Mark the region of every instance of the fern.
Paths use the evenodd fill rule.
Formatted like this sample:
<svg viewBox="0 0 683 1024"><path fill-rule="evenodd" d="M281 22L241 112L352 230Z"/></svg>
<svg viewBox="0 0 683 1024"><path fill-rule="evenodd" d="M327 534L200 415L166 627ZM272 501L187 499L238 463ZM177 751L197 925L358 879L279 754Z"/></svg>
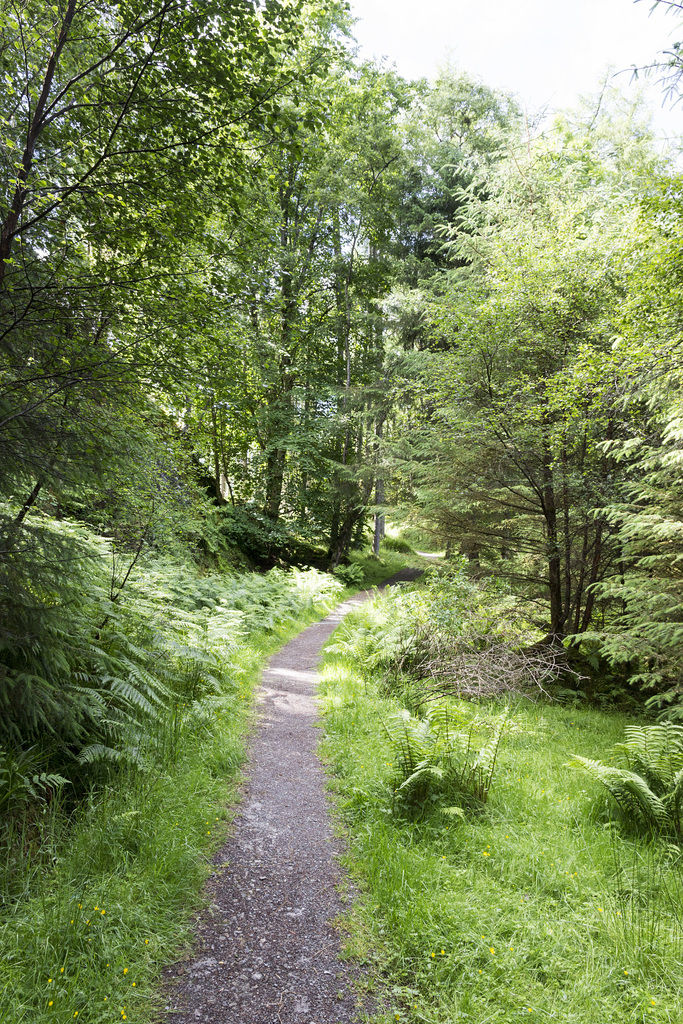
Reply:
<svg viewBox="0 0 683 1024"><path fill-rule="evenodd" d="M482 804L487 801L494 774L499 746L509 713L507 709L499 718L489 741L477 749L473 739L477 724L473 715L469 715L445 702L429 706L424 719L419 719L404 710L385 721L384 727L393 749L397 772L395 793L400 793L406 802L414 806L424 804L428 798L436 800L455 794L474 804ZM460 809L451 808L449 813L460 813Z"/></svg>
<svg viewBox="0 0 683 1024"><path fill-rule="evenodd" d="M341 624L335 632L334 642L327 648L331 652L350 656L370 673L376 668L403 661L406 645L410 644L410 628L414 623L422 599L421 594L397 590L381 596L366 604Z"/></svg>
<svg viewBox="0 0 683 1024"><path fill-rule="evenodd" d="M622 766L613 766L578 756L573 757L569 765L582 771L601 784L608 792L626 819L641 831L657 834L680 836L682 832L681 803L683 796L683 728L668 722L643 728L634 726L626 728L626 740L614 748L615 756Z"/></svg>
<svg viewBox="0 0 683 1024"><path fill-rule="evenodd" d="M74 582L68 606L49 590L47 577L41 576L40 593L31 594L32 600L51 600L34 633L11 647L3 644L3 629L0 625L0 743L21 757L23 751L34 750L39 763L29 771L11 774L0 754L0 814L14 806L20 814L28 803L47 799L47 779L68 778L77 789L123 766L145 767L176 757L184 733L200 734L211 725L210 701L235 694L237 670L231 663L250 632L266 630L312 606L325 607L341 589L341 583L317 571L198 576L197 569L159 560L145 564L140 562L116 601L111 601L109 544L80 530L76 539L87 554L74 565Z"/></svg>
<svg viewBox="0 0 683 1024"><path fill-rule="evenodd" d="M509 707L504 712L500 717L489 742L481 748L472 766L471 777L471 787L477 799L485 804L491 786L495 769L500 742L509 717Z"/></svg>
<svg viewBox="0 0 683 1024"><path fill-rule="evenodd" d="M45 754L35 745L26 750L0 749L0 813L5 814L12 810L16 812L22 810L26 805L43 797L48 797L61 790L63 786L68 785L68 780L59 774L40 770L45 759Z"/></svg>
<svg viewBox="0 0 683 1024"><path fill-rule="evenodd" d="M429 759L435 747L435 738L427 721L417 719L405 709L384 722L384 727L392 746L400 770L403 774L408 775L416 770L424 761Z"/></svg>
<svg viewBox="0 0 683 1024"><path fill-rule="evenodd" d="M649 727L641 727L631 726L626 728L626 742L617 746L615 750L624 760L630 769L646 778L651 788L657 792L665 793L670 789L677 774L683 767L683 728L670 722L665 722Z"/></svg>
<svg viewBox="0 0 683 1024"><path fill-rule="evenodd" d="M119 764L131 764L143 770L148 767L139 750L132 747L115 748L101 743L95 743L84 747L78 755L78 763L82 765L92 765L98 763Z"/></svg>
<svg viewBox="0 0 683 1024"><path fill-rule="evenodd" d="M669 818L665 804L650 788L642 777L634 772L607 765L577 755L569 762L570 766L581 770L603 786L610 794L625 815L630 819L646 829L658 830L667 824Z"/></svg>

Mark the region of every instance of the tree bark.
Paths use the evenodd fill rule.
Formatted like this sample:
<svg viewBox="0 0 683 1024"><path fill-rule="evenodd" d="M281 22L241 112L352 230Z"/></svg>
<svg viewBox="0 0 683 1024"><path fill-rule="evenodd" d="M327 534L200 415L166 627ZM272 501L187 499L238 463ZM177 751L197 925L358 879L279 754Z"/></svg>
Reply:
<svg viewBox="0 0 683 1024"><path fill-rule="evenodd" d="M375 446L375 502L376 506L383 506L385 501L385 486L383 478L378 471L379 453L380 444L383 434L384 415L381 415L377 421L375 433L376 439ZM379 555L381 539L384 537L385 527L385 518L383 513L376 511L374 516L373 553L377 556Z"/></svg>
<svg viewBox="0 0 683 1024"><path fill-rule="evenodd" d="M564 627L566 616L563 609L562 592L561 556L558 538L557 513L552 464L552 454L546 437L543 442L543 468L542 506L546 526L548 582L550 605L550 634L561 635Z"/></svg>
<svg viewBox="0 0 683 1024"><path fill-rule="evenodd" d="M603 523L598 521L596 531L592 563L587 588L587 596L586 603L580 629L581 632L586 631L590 623L593 611L595 598L594 585L597 582L602 552Z"/></svg>
<svg viewBox="0 0 683 1024"><path fill-rule="evenodd" d="M57 44L48 62L40 93L28 131L11 205L0 230L0 285L4 280L7 262L10 256L13 242L28 193L27 183L32 168L36 145L44 126L44 114L52 88L54 77L60 57L68 38L76 7L77 0L69 0L61 26Z"/></svg>

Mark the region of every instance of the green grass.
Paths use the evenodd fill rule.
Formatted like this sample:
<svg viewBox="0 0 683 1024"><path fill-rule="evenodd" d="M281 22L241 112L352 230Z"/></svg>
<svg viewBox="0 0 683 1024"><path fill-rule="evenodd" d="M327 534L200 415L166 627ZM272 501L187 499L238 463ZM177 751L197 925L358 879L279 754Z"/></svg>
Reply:
<svg viewBox="0 0 683 1024"><path fill-rule="evenodd" d="M213 643L215 653L223 651L220 692L177 706L155 747L158 755L148 771L122 765L97 767L90 797L67 814L63 801L44 802L13 825L5 820L0 865L4 888L0 893L0 1022L6 1024L106 1024L124 1020L138 1024L157 1019L164 1000L158 986L161 967L179 958L192 940L192 913L202 905L202 886L211 868L211 855L225 839L235 807L254 692L264 663L273 652L356 588L329 593L329 580L304 574L293 589L281 573L227 578L227 606L216 602L216 593L222 594L220 579L169 573L176 591L168 592L169 569L160 577L147 573L129 599L133 624L138 604L150 621L158 622L161 608L168 651L184 652L170 629L177 619L190 634L185 644ZM406 562L396 557L389 560L359 559L369 567L369 583L388 577ZM243 633L235 634L235 614Z"/></svg>
<svg viewBox="0 0 683 1024"><path fill-rule="evenodd" d="M432 553L443 553L444 546L443 540L428 529L423 529L417 526L401 526L391 523L387 523L386 530L386 540L400 545L394 550L404 550L403 545L414 551L420 550Z"/></svg>
<svg viewBox="0 0 683 1024"><path fill-rule="evenodd" d="M683 891L677 851L649 846L607 825L603 792L564 765L573 753L600 758L622 737L627 718L584 709L520 702L515 706L501 750L488 805L461 822L430 802L410 818L392 813L392 753L381 722L396 706L378 695L376 683L358 673L357 660L343 654L327 654L323 669L324 751L350 838L348 863L364 894L351 923L351 949L371 961L386 981L387 1020L505 1024L523 1019L573 1024L628 1024L683 1020Z"/></svg>
<svg viewBox="0 0 683 1024"><path fill-rule="evenodd" d="M23 862L5 866L5 880L11 879L0 904L0 1020L5 1024L91 1024L125 1020L138 1024L154 1019L161 1005L158 980L161 967L177 958L191 940L191 915L201 904L202 885L210 869L211 853L223 842L232 815L251 712L252 694L265 659L297 632L326 613L327 605L315 600L303 610L289 607L279 623L252 634L230 652L227 683L218 694L182 715L182 729L169 746L172 756L146 772L131 768L102 769L103 777L86 803L68 815L55 803L35 818L15 827L24 831L5 847L7 858L22 852Z"/></svg>
<svg viewBox="0 0 683 1024"><path fill-rule="evenodd" d="M418 557L412 556L399 552L383 550L379 558L371 554L363 554L356 552L352 552L350 557L353 564L359 565L364 573L364 581L361 589L371 588L378 585L388 578L407 566L424 567L424 560Z"/></svg>

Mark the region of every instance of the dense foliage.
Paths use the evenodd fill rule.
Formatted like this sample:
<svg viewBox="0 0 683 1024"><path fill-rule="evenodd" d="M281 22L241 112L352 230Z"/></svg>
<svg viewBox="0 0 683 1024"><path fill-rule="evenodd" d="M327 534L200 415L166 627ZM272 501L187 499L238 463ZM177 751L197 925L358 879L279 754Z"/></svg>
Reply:
<svg viewBox="0 0 683 1024"><path fill-rule="evenodd" d="M49 681L63 685L56 696L43 680L41 713L51 717L38 723L30 746L19 749L15 736L27 723L8 716L0 743L0 957L3 967L0 989L0 1019L12 1022L70 1020L150 1019L162 1004L152 989L161 966L173 958L188 935L210 851L225 833L228 797L234 796L235 778L242 761L253 688L266 655L290 635L328 609L342 587L330 576L317 571L237 575L198 575L194 567L158 562L143 568L100 626L99 640L86 645L79 613L62 642L60 672ZM65 738L65 709L47 704L46 697L66 705L71 733ZM46 768L57 760L61 775Z"/></svg>
<svg viewBox="0 0 683 1024"><path fill-rule="evenodd" d="M500 736L496 725L442 711L448 701L520 691L626 700L680 719L683 688L681 312L683 182L654 145L645 112L607 88L594 103L535 127L523 119L514 100L447 66L433 83L411 82L355 56L346 4L295 0L57 0L49 5L29 0L0 10L0 563L0 814L8 890L24 886L23 863L49 846L38 824L53 809L73 821L128 773L138 781L174 762L184 736L203 734L225 700L235 714L238 682L231 659L246 633L266 631L364 575L349 553L370 543L379 554L387 511L419 528L451 561L447 572L428 581L426 599L403 595L337 644L353 646L407 712L388 726L390 746L405 753L400 783L408 805L425 792L483 804L491 786ZM673 832L678 828L678 777L656 799L674 801ZM482 728L474 755L463 735ZM680 53L673 48L668 71L680 75ZM386 537L385 548L407 547L402 537Z"/></svg>
<svg viewBox="0 0 683 1024"><path fill-rule="evenodd" d="M427 587L395 597L381 597L346 619L344 641L330 646L322 666L325 752L348 835L347 865L362 892L348 923L352 947L383 980L383 993L394 1020L439 1022L491 1020L502 1024L523 1018L592 1024L677 1019L683 990L681 896L683 889L680 843L681 729L676 724L648 725L587 707L576 694L562 701L533 700L508 690L493 699L465 701L452 691L413 714L415 693L406 670L402 686L387 687L386 666L366 661L366 651L379 648L382 631L392 646L401 602L428 609L433 601ZM442 581L436 603L452 591L451 632L488 631L499 597L453 579ZM618 766L604 755L610 748Z"/></svg>

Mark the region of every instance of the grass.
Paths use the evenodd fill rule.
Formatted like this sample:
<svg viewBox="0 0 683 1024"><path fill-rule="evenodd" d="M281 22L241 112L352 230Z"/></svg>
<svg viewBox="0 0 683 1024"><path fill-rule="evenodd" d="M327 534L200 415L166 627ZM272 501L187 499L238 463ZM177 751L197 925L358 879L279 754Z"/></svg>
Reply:
<svg viewBox="0 0 683 1024"><path fill-rule="evenodd" d="M268 632L253 632L230 656L230 684L183 721L182 736L174 736L172 759L148 772L120 767L94 788L89 802L67 816L57 804L46 807L39 819L22 823L24 834L7 849L23 849L24 861L14 873L13 893L6 892L0 910L0 1020L3 1024L130 1021L139 1023L153 1019L161 1004L157 981L161 966L176 959L191 940L191 914L201 903L201 887L210 869L211 854L225 838L236 797L253 692L265 659L284 642L325 613L326 607L318 604L297 615L291 612Z"/></svg>
<svg viewBox="0 0 683 1024"><path fill-rule="evenodd" d="M377 557L371 554L356 552L351 553L351 564L359 565L364 572L364 581L361 589L368 589L381 583L388 578L407 566L424 568L424 560L416 556L411 556L401 552L382 550L381 555Z"/></svg>
<svg viewBox="0 0 683 1024"><path fill-rule="evenodd" d="M7 861L21 851L21 863L5 863L2 875L7 887L0 896L0 1023L9 1024L112 1024L115 1020L140 1024L157 1019L164 1000L158 984L161 967L178 959L192 941L192 914L202 905L202 886L211 868L211 856L226 837L236 801L254 690L266 659L284 643L327 612L327 602L302 595L299 607L288 591L267 608L264 578L244 578L231 603L241 609L248 634L236 644L230 639L226 673L219 693L180 709L172 719L165 760L147 771L121 766L102 766L100 780L85 803L68 814L58 800L42 805L38 814L17 821L5 847ZM369 561L371 578L383 578L400 568L403 560ZM185 599L179 589L179 614L196 619L195 596ZM273 575L274 593L283 589L282 579ZM192 595L202 581L188 581L187 586ZM149 597L153 588L149 580L143 589ZM339 590L334 601L353 592Z"/></svg>
<svg viewBox="0 0 683 1024"><path fill-rule="evenodd" d="M386 539L389 543L399 545L394 549L405 551L405 547L414 551L420 550L432 553L443 553L444 546L442 538L437 536L430 530L413 525L403 526L388 522L386 526Z"/></svg>
<svg viewBox="0 0 683 1024"><path fill-rule="evenodd" d="M521 702L515 705L501 749L488 805L460 821L429 800L410 817L392 812L393 755L381 722L397 705L378 694L377 682L359 672L358 661L346 652L326 655L321 689L325 731L324 750L349 836L348 863L364 894L351 921L351 949L371 962L384 977L388 1020L506 1024L524 1019L571 1024L625 1024L683 1021L683 890L678 851L638 841L608 823L601 789L564 766L573 753L599 758L622 737L627 718L576 707Z"/></svg>

